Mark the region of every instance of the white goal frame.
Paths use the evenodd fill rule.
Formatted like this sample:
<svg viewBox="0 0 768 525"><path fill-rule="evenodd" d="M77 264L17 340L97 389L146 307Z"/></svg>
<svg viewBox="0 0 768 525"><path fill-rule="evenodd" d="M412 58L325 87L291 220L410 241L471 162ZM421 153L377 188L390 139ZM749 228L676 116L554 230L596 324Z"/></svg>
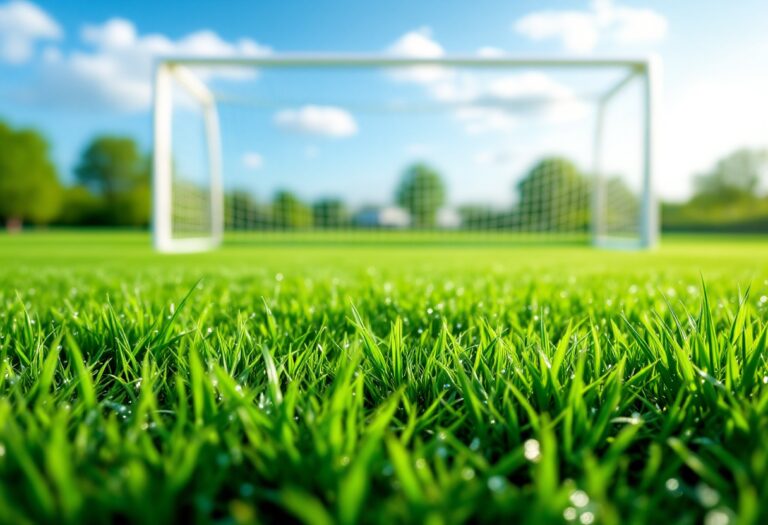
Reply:
<svg viewBox="0 0 768 525"><path fill-rule="evenodd" d="M651 248L658 240L658 206L653 193L659 66L656 57L633 59L607 58L572 58L449 56L430 58L419 58L384 55L363 55L333 54L329 55L279 54L258 57L170 57L161 59L156 65L154 89L153 188L153 216L152 227L154 247L160 252L179 253L210 250L222 244L224 230L224 196L219 121L215 95L188 67L311 68L389 68L426 66L457 67L474 69L534 67L540 69L574 69L625 68L629 73L597 98L593 144L593 172L596 182L592 197L592 241L595 246L607 248ZM605 109L613 98L639 76L642 83L642 188L640 212L640 233L638 241L623 241L611 238L604 233L600 218L606 206L601 167L601 163ZM211 235L206 237L177 239L173 237L172 216L172 156L173 82L177 83L201 105L207 150L211 205L210 212Z"/></svg>

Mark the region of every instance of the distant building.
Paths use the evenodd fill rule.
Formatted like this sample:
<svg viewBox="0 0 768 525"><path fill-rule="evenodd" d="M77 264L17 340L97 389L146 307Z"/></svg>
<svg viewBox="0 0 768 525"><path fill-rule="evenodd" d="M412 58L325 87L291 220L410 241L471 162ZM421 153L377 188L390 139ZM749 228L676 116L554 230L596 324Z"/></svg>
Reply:
<svg viewBox="0 0 768 525"><path fill-rule="evenodd" d="M409 212L403 208L392 206L378 207L371 206L362 208L355 216L354 222L357 226L368 228L394 228L392 229L407 228L411 223L411 218Z"/></svg>
<svg viewBox="0 0 768 525"><path fill-rule="evenodd" d="M456 229L462 226L462 218L457 209L449 208L442 208L437 211L436 223L439 228L446 229Z"/></svg>

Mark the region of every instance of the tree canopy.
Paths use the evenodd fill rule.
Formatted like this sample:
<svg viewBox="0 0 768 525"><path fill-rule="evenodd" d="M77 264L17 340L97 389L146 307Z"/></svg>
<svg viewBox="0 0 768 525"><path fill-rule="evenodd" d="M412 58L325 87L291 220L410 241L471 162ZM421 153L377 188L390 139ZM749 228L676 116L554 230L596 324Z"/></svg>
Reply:
<svg viewBox="0 0 768 525"><path fill-rule="evenodd" d="M46 224L55 218L59 213L62 195L62 189L57 177L56 169L49 156L48 145L44 137L34 130L15 130L4 123L0 122L0 190L0 215L10 227L20 226L23 220L38 224Z"/></svg>
<svg viewBox="0 0 768 525"><path fill-rule="evenodd" d="M526 228L536 231L554 230L566 226L571 230L575 227L586 229L589 223L590 210L589 195L589 181L570 160L561 157L547 157L537 162L517 185L519 200L518 211L520 224Z"/></svg>
<svg viewBox="0 0 768 525"><path fill-rule="evenodd" d="M273 202L273 217L275 225L280 228L287 228L291 229L298 228L304 228L312 226L312 210L305 204L294 194L288 191L279 191L275 196Z"/></svg>
<svg viewBox="0 0 768 525"><path fill-rule="evenodd" d="M718 161L711 171L698 176L694 179L695 193L694 199L704 204L724 204L747 200L752 200L758 197L758 191L760 184L768 172L768 151L743 148L733 152Z"/></svg>
<svg viewBox="0 0 768 525"><path fill-rule="evenodd" d="M324 228L330 228L346 226L350 223L350 215L344 202L338 198L323 198L313 204L312 208L313 214L313 220L314 226Z"/></svg>
<svg viewBox="0 0 768 525"><path fill-rule="evenodd" d="M446 190L440 174L434 169L424 164L414 164L406 170L396 191L395 198L396 203L410 212L414 227L431 227L435 225L438 210L446 201Z"/></svg>
<svg viewBox="0 0 768 525"><path fill-rule="evenodd" d="M94 138L84 150L79 163L75 169L75 174L79 182L104 199L107 207L105 215L107 222L118 225L142 226L148 224L150 212L150 167L148 158L141 151L137 143L131 138L105 135Z"/></svg>

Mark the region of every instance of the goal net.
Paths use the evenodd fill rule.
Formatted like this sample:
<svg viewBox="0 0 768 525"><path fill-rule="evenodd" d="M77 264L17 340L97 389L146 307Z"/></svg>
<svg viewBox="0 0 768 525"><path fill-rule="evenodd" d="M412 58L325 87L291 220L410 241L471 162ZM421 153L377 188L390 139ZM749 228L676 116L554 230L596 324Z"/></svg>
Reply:
<svg viewBox="0 0 768 525"><path fill-rule="evenodd" d="M164 252L206 250L230 239L258 242L336 238L410 241L437 239L466 242L495 240L512 243L522 240L591 243L599 246L646 247L654 243L657 229L652 191L652 62L625 60L528 60L497 57L419 59L390 57L329 57L269 56L243 59L180 58L161 61L156 72L154 139L154 234L156 247Z"/></svg>

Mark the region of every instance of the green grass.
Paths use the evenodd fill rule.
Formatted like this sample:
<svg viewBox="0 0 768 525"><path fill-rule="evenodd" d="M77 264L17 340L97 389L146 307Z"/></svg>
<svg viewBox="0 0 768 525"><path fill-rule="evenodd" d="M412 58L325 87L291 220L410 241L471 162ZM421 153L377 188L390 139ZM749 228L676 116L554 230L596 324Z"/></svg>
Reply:
<svg viewBox="0 0 768 525"><path fill-rule="evenodd" d="M195 522L202 523L458 523L462 522L595 523L768 523L768 262L768 239L671 238L656 252L600 252L582 246L492 243L416 246L406 243L236 242L215 253L180 256L155 255L142 234L55 232L0 237L0 522L11 523Z"/></svg>

